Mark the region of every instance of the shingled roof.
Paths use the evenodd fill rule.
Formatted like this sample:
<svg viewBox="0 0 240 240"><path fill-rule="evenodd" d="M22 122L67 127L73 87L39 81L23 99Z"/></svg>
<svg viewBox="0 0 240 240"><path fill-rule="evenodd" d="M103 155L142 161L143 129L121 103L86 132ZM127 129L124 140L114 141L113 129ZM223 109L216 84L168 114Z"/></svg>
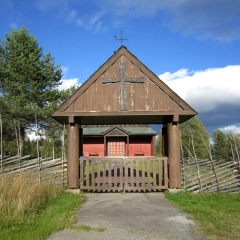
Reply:
<svg viewBox="0 0 240 240"><path fill-rule="evenodd" d="M103 126L99 127L99 126L84 127L83 130L83 135L86 136L102 136L106 135L109 131L114 129L117 128L120 130L121 130L127 134L128 135L149 135L154 136L152 135L157 135L157 132L155 131L147 125L143 125L139 126L139 125L134 126L134 125L129 126L125 125L121 125L123 126Z"/></svg>

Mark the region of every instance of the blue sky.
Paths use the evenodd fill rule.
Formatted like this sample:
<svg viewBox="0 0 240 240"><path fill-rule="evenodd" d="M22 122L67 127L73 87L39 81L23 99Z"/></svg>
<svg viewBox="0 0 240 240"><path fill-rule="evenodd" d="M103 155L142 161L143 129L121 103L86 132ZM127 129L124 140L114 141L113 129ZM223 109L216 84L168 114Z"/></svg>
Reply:
<svg viewBox="0 0 240 240"><path fill-rule="evenodd" d="M64 73L62 88L65 88L76 83L81 84L120 47L120 41L115 40L114 35L120 38L121 30L123 31L123 37L129 39L123 43L132 53L167 84L199 113L199 117L210 133L219 128L224 131L232 130L240 133L240 0L174 0L170 1L156 0L101 0L97 1L89 0L0 0L0 39L4 39L6 33L10 33L12 28L18 29L23 26L37 38L45 53L49 51L55 58L55 63L61 65Z"/></svg>

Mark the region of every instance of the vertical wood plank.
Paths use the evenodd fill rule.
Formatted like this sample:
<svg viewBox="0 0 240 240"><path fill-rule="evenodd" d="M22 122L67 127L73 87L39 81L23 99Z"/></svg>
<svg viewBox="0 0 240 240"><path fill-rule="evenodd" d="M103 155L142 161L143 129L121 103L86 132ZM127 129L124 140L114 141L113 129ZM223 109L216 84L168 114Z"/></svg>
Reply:
<svg viewBox="0 0 240 240"><path fill-rule="evenodd" d="M139 162L140 161L136 160L136 187L139 188Z"/></svg>
<svg viewBox="0 0 240 240"><path fill-rule="evenodd" d="M103 183L102 187L105 188L106 188L106 162L107 161L103 160Z"/></svg>
<svg viewBox="0 0 240 240"><path fill-rule="evenodd" d="M152 160L152 166L153 170L152 168L153 172L153 186L156 187L157 186L156 181L156 160Z"/></svg>
<svg viewBox="0 0 240 240"><path fill-rule="evenodd" d="M121 160L119 166L120 164L119 168L120 166L120 175L119 178L120 176L120 180L119 187L122 188L123 186L123 159Z"/></svg>
<svg viewBox="0 0 240 240"><path fill-rule="evenodd" d="M116 160L114 163L114 187L117 187L117 166L118 162Z"/></svg>
<svg viewBox="0 0 240 240"><path fill-rule="evenodd" d="M164 162L164 185L167 189L168 185L168 180L169 182L168 175L168 171L167 160L165 157Z"/></svg>
<svg viewBox="0 0 240 240"><path fill-rule="evenodd" d="M100 188L100 171L101 173L100 165L100 161L98 161L97 164L97 187Z"/></svg>
<svg viewBox="0 0 240 240"><path fill-rule="evenodd" d="M93 157L92 161L92 165L91 178L91 183L92 189L95 189L95 175L94 177L95 171L94 172L95 161Z"/></svg>
<svg viewBox="0 0 240 240"><path fill-rule="evenodd" d="M110 159L108 162L108 187L112 187L112 162Z"/></svg>
<svg viewBox="0 0 240 240"><path fill-rule="evenodd" d="M141 160L142 164L142 188L145 189L145 164L144 160Z"/></svg>
<svg viewBox="0 0 240 240"><path fill-rule="evenodd" d="M131 183L131 187L134 187L133 178L134 180L133 167L133 159L130 163L130 175Z"/></svg>
<svg viewBox="0 0 240 240"><path fill-rule="evenodd" d="M128 161L125 161L124 167L125 171L124 173L125 175L124 174L125 182L125 189L129 188L128 187Z"/></svg>
<svg viewBox="0 0 240 240"><path fill-rule="evenodd" d="M80 190L82 185L83 188L84 184L84 160L82 159L80 159Z"/></svg>
<svg viewBox="0 0 240 240"><path fill-rule="evenodd" d="M147 175L148 179L147 181L148 183L147 185L150 189L151 185L151 181L150 168L150 162L151 161L147 160Z"/></svg>
<svg viewBox="0 0 240 240"><path fill-rule="evenodd" d="M86 187L89 187L89 162L87 159L86 164Z"/></svg>
<svg viewBox="0 0 240 240"><path fill-rule="evenodd" d="M162 167L163 166L162 163L163 160L158 160L159 173L159 177L158 182L159 180L159 186L162 186L163 181L162 178L163 177L162 174L163 176Z"/></svg>

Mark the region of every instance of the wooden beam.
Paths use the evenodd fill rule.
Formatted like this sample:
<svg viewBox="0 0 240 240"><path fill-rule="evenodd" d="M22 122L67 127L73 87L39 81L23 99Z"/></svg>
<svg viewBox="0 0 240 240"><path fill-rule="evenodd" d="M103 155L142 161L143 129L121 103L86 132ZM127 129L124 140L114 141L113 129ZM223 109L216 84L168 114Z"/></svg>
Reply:
<svg viewBox="0 0 240 240"><path fill-rule="evenodd" d="M193 116L195 115L192 110L182 110L180 111L129 111L123 112L125 111L113 112L56 112L51 116L70 116L76 116L74 117L81 116L91 117L94 116L140 116L144 115L145 116L150 116L152 115L157 116L155 115L164 116L174 116L175 114L175 118L180 115L189 115Z"/></svg>

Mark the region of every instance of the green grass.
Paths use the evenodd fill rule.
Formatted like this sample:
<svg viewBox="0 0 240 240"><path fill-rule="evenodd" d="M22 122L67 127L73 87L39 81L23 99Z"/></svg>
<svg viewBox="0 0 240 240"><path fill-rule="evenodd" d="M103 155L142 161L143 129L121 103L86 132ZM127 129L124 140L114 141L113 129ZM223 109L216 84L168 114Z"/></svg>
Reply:
<svg viewBox="0 0 240 240"><path fill-rule="evenodd" d="M88 232L93 230L98 232L102 232L106 230L106 228L93 228L88 226L82 225L78 226L71 226L70 229L77 230L87 231Z"/></svg>
<svg viewBox="0 0 240 240"><path fill-rule="evenodd" d="M185 212L190 214L199 222L201 229L204 233L204 234L212 239L240 239L240 194L226 194L222 193L218 194L206 194L202 195L198 194L184 192L173 194L166 192L165 196L173 203L173 205L178 207Z"/></svg>

